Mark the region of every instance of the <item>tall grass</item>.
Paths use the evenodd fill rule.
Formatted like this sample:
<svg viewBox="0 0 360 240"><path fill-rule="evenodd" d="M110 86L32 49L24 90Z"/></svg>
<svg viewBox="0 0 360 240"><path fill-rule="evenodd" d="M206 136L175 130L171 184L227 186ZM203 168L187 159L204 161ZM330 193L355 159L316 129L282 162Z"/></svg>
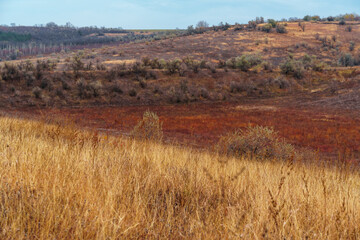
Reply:
<svg viewBox="0 0 360 240"><path fill-rule="evenodd" d="M360 177L358 172L345 166L329 167L272 161L253 161L244 158L240 159L230 158L196 150L101 135L58 125L49 125L39 122L0 118L0 239L122 239L126 238L155 239L180 239L184 238L201 239L261 239L268 238L319 239L360 238Z"/></svg>

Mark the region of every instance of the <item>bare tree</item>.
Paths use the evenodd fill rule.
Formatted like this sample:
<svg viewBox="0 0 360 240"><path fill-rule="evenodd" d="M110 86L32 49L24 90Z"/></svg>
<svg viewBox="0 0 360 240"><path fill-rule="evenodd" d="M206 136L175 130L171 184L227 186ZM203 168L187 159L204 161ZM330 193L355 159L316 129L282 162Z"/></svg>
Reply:
<svg viewBox="0 0 360 240"><path fill-rule="evenodd" d="M209 24L205 21L201 20L203 21L199 21L196 26L197 30L198 29L208 28L209 26Z"/></svg>

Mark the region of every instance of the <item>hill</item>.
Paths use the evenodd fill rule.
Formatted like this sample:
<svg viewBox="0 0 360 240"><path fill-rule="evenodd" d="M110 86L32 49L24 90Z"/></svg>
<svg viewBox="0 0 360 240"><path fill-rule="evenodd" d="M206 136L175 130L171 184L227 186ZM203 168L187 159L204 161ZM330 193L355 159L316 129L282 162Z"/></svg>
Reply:
<svg viewBox="0 0 360 240"><path fill-rule="evenodd" d="M1 64L1 88L0 105L4 111L26 113L35 118L39 113L46 115L52 113L55 119L68 115L83 126L93 126L120 134L126 133L141 116L142 112L148 108L159 113L164 122L166 138L202 147L206 147L216 142L222 133L245 127L250 124L272 126L291 142L300 147L308 147L330 155L335 158L340 155L350 160L359 159L360 149L357 121L360 115L358 110L359 100L356 89L360 88L359 75L359 26L357 21L341 23L340 22L279 22L268 31L268 23L230 26L226 28L209 28L203 31L189 32L180 36L173 35L168 39L134 42L99 48L91 48L73 52L26 58ZM210 123L205 128L200 122ZM148 35L153 31L138 33Z"/></svg>
<svg viewBox="0 0 360 240"><path fill-rule="evenodd" d="M26 238L80 238L84 239L117 238L173 239L178 238L307 238L313 239L358 238L360 225L359 210L359 174L349 165L308 164L297 162L281 162L269 160L256 160L245 157L238 159L219 155L210 152L104 135L62 125L15 119L4 116L0 119L1 185L1 206L0 235L3 239Z"/></svg>

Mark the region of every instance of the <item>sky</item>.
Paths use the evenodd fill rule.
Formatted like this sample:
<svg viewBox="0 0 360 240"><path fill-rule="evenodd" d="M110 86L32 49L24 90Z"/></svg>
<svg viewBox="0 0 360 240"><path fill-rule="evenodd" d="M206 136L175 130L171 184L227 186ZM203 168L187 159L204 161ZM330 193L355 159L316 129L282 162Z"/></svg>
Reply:
<svg viewBox="0 0 360 240"><path fill-rule="evenodd" d="M262 16L266 19L271 18L279 20L282 18L297 17L302 17L306 15L318 15L322 17L347 13L360 13L360 0L0 0L0 24L32 25L53 22L60 25L65 25L66 22L70 22L76 26L121 27L125 29L164 29L185 28L190 25L195 25L198 21L203 20L207 21L210 25L217 25L221 22L237 23L246 23L258 16Z"/></svg>

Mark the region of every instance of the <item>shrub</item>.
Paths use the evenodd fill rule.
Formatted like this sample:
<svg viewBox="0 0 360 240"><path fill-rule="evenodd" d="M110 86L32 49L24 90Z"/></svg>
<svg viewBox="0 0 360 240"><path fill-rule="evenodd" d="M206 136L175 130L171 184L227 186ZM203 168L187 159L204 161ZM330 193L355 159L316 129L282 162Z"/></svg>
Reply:
<svg viewBox="0 0 360 240"><path fill-rule="evenodd" d="M33 72L35 71L35 67L34 66L30 61L31 60L28 60L24 62L20 62L17 67L18 67L19 70L25 72L31 72L29 71Z"/></svg>
<svg viewBox="0 0 360 240"><path fill-rule="evenodd" d="M259 126L249 127L244 131L239 130L221 137L217 145L218 150L222 153L230 155L237 157L246 156L251 156L255 158L262 159L266 159L273 158L285 160L289 159L295 154L295 149L292 145L287 143L283 140L279 138L277 132L272 128L265 127Z"/></svg>
<svg viewBox="0 0 360 240"><path fill-rule="evenodd" d="M230 84L230 92L233 93L248 92L252 92L254 88L255 88L253 83L249 81L242 81L238 82L232 81Z"/></svg>
<svg viewBox="0 0 360 240"><path fill-rule="evenodd" d="M142 60L142 62L144 66L151 66L151 62L150 58L146 56L147 57L143 57Z"/></svg>
<svg viewBox="0 0 360 240"><path fill-rule="evenodd" d="M157 73L153 71L150 71L148 72L146 77L149 79L154 79L155 81L158 77Z"/></svg>
<svg viewBox="0 0 360 240"><path fill-rule="evenodd" d="M58 96L58 97L63 99L65 96L63 91L62 88L60 88L60 87L56 89L55 92L56 96Z"/></svg>
<svg viewBox="0 0 360 240"><path fill-rule="evenodd" d="M339 64L342 66L348 67L349 66L354 66L354 60L353 56L349 53L343 53L340 58L339 60Z"/></svg>
<svg viewBox="0 0 360 240"><path fill-rule="evenodd" d="M143 64L139 62L135 62L131 67L130 71L131 70L134 73L140 75L145 76L147 72L146 68Z"/></svg>
<svg viewBox="0 0 360 240"><path fill-rule="evenodd" d="M266 61L264 62L263 63L263 69L269 71L273 71L273 67L271 63Z"/></svg>
<svg viewBox="0 0 360 240"><path fill-rule="evenodd" d="M99 62L97 62L96 65L96 69L100 71L102 71L106 70L106 66L103 64Z"/></svg>
<svg viewBox="0 0 360 240"><path fill-rule="evenodd" d="M83 64L81 55L78 54L74 56L72 62L71 61L71 66L72 70L76 73L81 70L84 70L84 62Z"/></svg>
<svg viewBox="0 0 360 240"><path fill-rule="evenodd" d="M118 84L114 84L110 85L108 89L109 89L109 92L121 94L123 93L123 91L120 85Z"/></svg>
<svg viewBox="0 0 360 240"><path fill-rule="evenodd" d="M226 66L230 68L239 69L242 71L247 71L251 68L257 65L261 64L262 60L261 59L258 55L243 55L240 57L232 58L227 61L226 62Z"/></svg>
<svg viewBox="0 0 360 240"><path fill-rule="evenodd" d="M220 59L218 62L218 68L225 68L227 65L226 61Z"/></svg>
<svg viewBox="0 0 360 240"><path fill-rule="evenodd" d="M210 62L207 66L207 68L212 72L210 73L214 73L213 74L217 72L215 64L211 63Z"/></svg>
<svg viewBox="0 0 360 240"><path fill-rule="evenodd" d="M311 67L313 59L310 55L306 54L305 54L302 59L302 63L303 63L305 69L309 69Z"/></svg>
<svg viewBox="0 0 360 240"><path fill-rule="evenodd" d="M276 28L276 32L279 33L287 33L287 30L285 26L283 25L277 25Z"/></svg>
<svg viewBox="0 0 360 240"><path fill-rule="evenodd" d="M270 33L272 28L273 28L271 24L267 24L261 27L261 31L268 33Z"/></svg>
<svg viewBox="0 0 360 240"><path fill-rule="evenodd" d="M269 19L267 20L268 24L269 24L273 27L271 28L275 28L277 26L277 22L273 19Z"/></svg>
<svg viewBox="0 0 360 240"><path fill-rule="evenodd" d="M155 58L150 61L150 65L152 69L162 69L164 68L166 64L165 60L162 59L160 60L156 58Z"/></svg>
<svg viewBox="0 0 360 240"><path fill-rule="evenodd" d="M284 62L280 65L280 68L283 74L287 74L287 75L291 74L295 77L300 79L301 78L303 77L304 69L303 63L299 61L294 61L296 60L290 58Z"/></svg>
<svg viewBox="0 0 360 240"><path fill-rule="evenodd" d="M62 89L65 90L70 90L71 88L70 84L65 80L63 80L61 81L62 87Z"/></svg>
<svg viewBox="0 0 360 240"><path fill-rule="evenodd" d="M37 87L34 87L32 90L32 92L35 97L36 98L40 99L41 97L41 92L42 94L41 88Z"/></svg>
<svg viewBox="0 0 360 240"><path fill-rule="evenodd" d="M288 89L291 85L291 84L287 79L281 78L277 78L273 80L268 81L271 82L269 83L274 85L276 86L280 89Z"/></svg>
<svg viewBox="0 0 360 240"><path fill-rule="evenodd" d="M314 59L312 63L311 67L314 71L321 72L324 70L327 65L323 62L319 61L321 60Z"/></svg>
<svg viewBox="0 0 360 240"><path fill-rule="evenodd" d="M352 40L350 43L349 50L352 51L355 49L355 44Z"/></svg>
<svg viewBox="0 0 360 240"><path fill-rule="evenodd" d="M209 93L207 89L203 87L203 88L200 89L200 96L205 99L208 99L209 97Z"/></svg>
<svg viewBox="0 0 360 240"><path fill-rule="evenodd" d="M193 65L192 64L192 69L194 73L198 73L200 68L200 63L196 61L195 61Z"/></svg>
<svg viewBox="0 0 360 240"><path fill-rule="evenodd" d="M137 95L137 91L134 89L130 89L129 92L129 96L134 97Z"/></svg>
<svg viewBox="0 0 360 240"><path fill-rule="evenodd" d="M207 61L205 60L201 60L199 64L199 66L202 70L203 69L207 68Z"/></svg>
<svg viewBox="0 0 360 240"><path fill-rule="evenodd" d="M342 19L339 23L339 25L346 25L346 22L343 20Z"/></svg>
<svg viewBox="0 0 360 240"><path fill-rule="evenodd" d="M139 82L139 86L143 89L145 89L147 87L147 83L146 83L145 79L140 79Z"/></svg>
<svg viewBox="0 0 360 240"><path fill-rule="evenodd" d="M37 60L36 69L38 71L50 71L55 69L57 65L57 63L53 61L47 60L48 61L42 60Z"/></svg>
<svg viewBox="0 0 360 240"><path fill-rule="evenodd" d="M11 64L7 63L6 62L1 70L1 76L4 81L19 81L21 77L21 73L16 65Z"/></svg>
<svg viewBox="0 0 360 240"><path fill-rule="evenodd" d="M51 80L47 78L43 78L41 81L40 86L42 89L49 88L50 88L51 91L52 86L52 82Z"/></svg>
<svg viewBox="0 0 360 240"><path fill-rule="evenodd" d="M235 63L234 67L241 70L242 71L248 71L252 66L247 56L243 55L243 56L235 58Z"/></svg>
<svg viewBox="0 0 360 240"><path fill-rule="evenodd" d="M26 84L27 87L33 86L34 80L35 82L35 78L32 72L28 72L24 74L24 77ZM1 79L1 75L0 77Z"/></svg>
<svg viewBox="0 0 360 240"><path fill-rule="evenodd" d="M78 96L83 99L89 98L96 97L100 96L102 92L102 87L103 87L100 81L96 81L89 83L87 83L84 79L80 79L76 84L78 91Z"/></svg>
<svg viewBox="0 0 360 240"><path fill-rule="evenodd" d="M311 20L311 16L309 15L305 15L307 16L304 16L303 20L306 21L310 21Z"/></svg>
<svg viewBox="0 0 360 240"><path fill-rule="evenodd" d="M172 74L174 74L180 70L180 66L181 64L180 60L176 59L175 60L169 61L166 63L166 67L167 73L171 75Z"/></svg>
<svg viewBox="0 0 360 240"><path fill-rule="evenodd" d="M148 110L144 112L143 117L134 128L131 133L131 136L142 139L156 141L161 141L163 136L162 125L157 114Z"/></svg>
<svg viewBox="0 0 360 240"><path fill-rule="evenodd" d="M248 24L248 28L251 29L256 29L257 25L256 21L249 21Z"/></svg>

